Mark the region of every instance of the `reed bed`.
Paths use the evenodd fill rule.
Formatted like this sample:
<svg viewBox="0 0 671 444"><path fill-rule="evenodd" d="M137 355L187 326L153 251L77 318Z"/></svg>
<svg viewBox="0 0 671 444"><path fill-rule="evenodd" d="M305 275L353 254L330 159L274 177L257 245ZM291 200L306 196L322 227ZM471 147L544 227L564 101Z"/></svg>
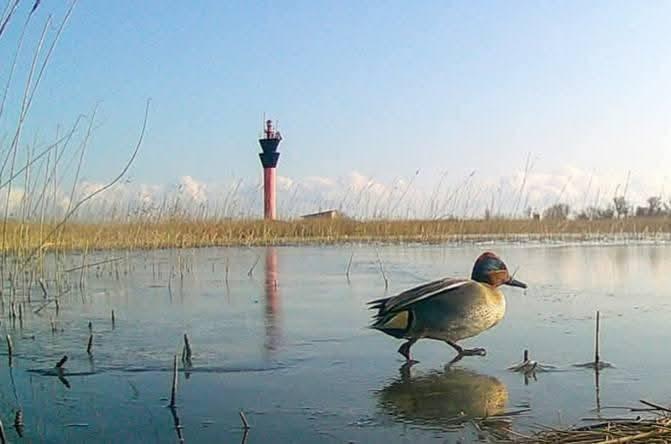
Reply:
<svg viewBox="0 0 671 444"><path fill-rule="evenodd" d="M636 240L671 240L671 218L632 218L620 220L599 220L539 221L523 219L483 220L382 220L360 221L348 219L272 221L248 220L206 220L174 219L159 222L95 223L70 222L56 230L50 240L44 241L43 233L53 231L56 225L43 225L32 223L8 222L4 253L20 256L37 248L48 251L124 250L224 246L253 246L287 244L322 244L356 242L416 242L431 243L499 240L508 241L563 241Z"/></svg>
<svg viewBox="0 0 671 444"><path fill-rule="evenodd" d="M524 444L529 443L553 443L560 444L569 443L584 444L649 443L671 443L671 416L667 415L654 419L609 420L586 426L567 430L549 429L540 431L529 436L516 435L511 439L506 439L498 436L498 442Z"/></svg>

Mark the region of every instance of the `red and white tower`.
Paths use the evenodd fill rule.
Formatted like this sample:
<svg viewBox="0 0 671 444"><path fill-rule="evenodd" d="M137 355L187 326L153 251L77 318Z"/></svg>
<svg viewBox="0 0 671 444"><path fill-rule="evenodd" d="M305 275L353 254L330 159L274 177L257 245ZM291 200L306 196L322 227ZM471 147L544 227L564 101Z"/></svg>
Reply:
<svg viewBox="0 0 671 444"><path fill-rule="evenodd" d="M262 165L264 169L264 219L273 221L276 217L276 168L280 154L277 150L279 144L282 139L280 133L273 128L272 119L265 122L264 137L258 140L263 151L259 154Z"/></svg>

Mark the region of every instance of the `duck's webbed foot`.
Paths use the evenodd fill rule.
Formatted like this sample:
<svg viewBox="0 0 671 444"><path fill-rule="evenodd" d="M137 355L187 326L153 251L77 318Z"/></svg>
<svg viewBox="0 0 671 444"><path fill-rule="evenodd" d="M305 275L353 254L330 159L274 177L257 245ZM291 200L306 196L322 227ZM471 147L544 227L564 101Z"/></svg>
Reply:
<svg viewBox="0 0 671 444"><path fill-rule="evenodd" d="M417 339L410 339L399 347L398 351L401 355L405 357L407 363L413 363L418 362L411 359L410 350L411 346L416 342L417 342Z"/></svg>
<svg viewBox="0 0 671 444"><path fill-rule="evenodd" d="M464 356L485 356L487 351L483 348L474 348L472 349L463 349L461 353Z"/></svg>
<svg viewBox="0 0 671 444"><path fill-rule="evenodd" d="M454 342L449 340L444 341L457 351L459 359L465 356L485 356L487 351L483 348L464 349L460 346Z"/></svg>

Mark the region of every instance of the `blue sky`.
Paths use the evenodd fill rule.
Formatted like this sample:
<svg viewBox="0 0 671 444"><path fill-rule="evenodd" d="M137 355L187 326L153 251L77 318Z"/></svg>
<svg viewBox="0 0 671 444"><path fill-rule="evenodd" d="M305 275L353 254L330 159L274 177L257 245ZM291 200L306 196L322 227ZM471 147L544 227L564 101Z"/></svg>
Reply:
<svg viewBox="0 0 671 444"><path fill-rule="evenodd" d="M257 179L260 171L257 138L263 113L279 120L284 137L279 173L288 177L342 177L356 171L386 183L399 176L410 177L420 170L419 183L430 187L445 170L456 182L476 170L478 177L496 178L521 172L530 153L535 171L561 174L558 169L573 168L623 181L630 170L633 177L653 177L666 184L671 158L669 119L671 115L671 3L651 1L522 1L318 2L122 1L79 3L57 48L35 104L28 129L47 141L58 124L67 124L100 102L99 121L86 161L85 174L89 180L106 180L122 165L139 130L145 98L153 98L147 139L131 174L134 181L157 184L174 183L177 177L190 176L209 184L233 176ZM47 13L61 17L64 7L60 2L44 1L30 30L33 42Z"/></svg>

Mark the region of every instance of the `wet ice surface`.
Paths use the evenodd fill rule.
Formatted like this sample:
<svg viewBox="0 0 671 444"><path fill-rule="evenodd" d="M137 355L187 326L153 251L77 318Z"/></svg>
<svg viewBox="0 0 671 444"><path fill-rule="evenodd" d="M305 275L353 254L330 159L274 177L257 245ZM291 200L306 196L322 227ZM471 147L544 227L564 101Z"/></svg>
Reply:
<svg viewBox="0 0 671 444"><path fill-rule="evenodd" d="M174 442L178 440L169 404L173 355L181 353L183 333L187 331L193 348L192 368L180 374L176 410L185 442L240 442L243 437L238 411L243 410L252 426L246 442L416 442L473 441L483 434L467 419L529 408L528 412L508 420L516 431L527 433L534 424L567 425L598 415L595 406L634 405L640 398L671 405L671 392L664 387L671 358L663 351L671 336L668 321L671 317L671 247L667 245L529 245L491 244L461 246L440 245L241 248L130 253L128 261L107 264L88 270L84 294L78 290L79 272L71 272L72 290L60 298L58 317L53 302L37 315L24 311L23 329L3 317L2 331L13 336L15 354L10 372L5 362L0 369L2 420L10 440L19 440L12 426L16 410L22 408L25 440L51 442ZM487 348L487 357L468 357L446 370L454 351L436 341L420 341L412 350L420 363L407 370L396 351L400 341L365 328L370 319L365 302L386 295L377 257L379 251L392 294L432 278L469 275L473 260L485 249L495 250L530 289L505 288L508 312L502 324L463 344ZM598 401L593 370L573 366L593 358L594 311L601 311L601 357L616 366L600 371ZM530 378L506 369L520 361L525 348L534 360L558 367ZM43 302L40 288L33 288L31 309L36 310ZM88 256L89 263L126 254L109 252ZM52 368L64 354L70 357L61 374ZM92 321L94 340L92 357L85 352ZM81 264L81 256L73 255L62 268ZM344 271L354 251L349 284ZM116 314L115 329L109 319L112 308ZM50 318L55 318L56 332L51 331Z"/></svg>

